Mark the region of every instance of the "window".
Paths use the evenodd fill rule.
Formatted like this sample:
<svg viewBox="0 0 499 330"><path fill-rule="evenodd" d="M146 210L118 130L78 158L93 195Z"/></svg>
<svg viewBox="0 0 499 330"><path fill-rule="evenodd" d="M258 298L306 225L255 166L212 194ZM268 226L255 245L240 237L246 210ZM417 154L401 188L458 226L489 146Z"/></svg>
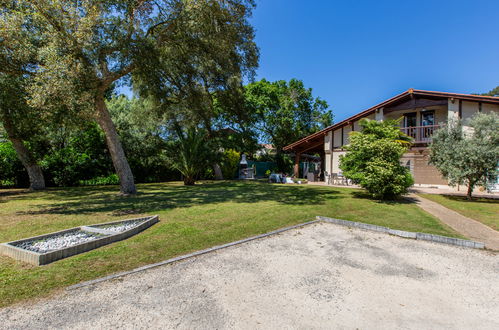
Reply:
<svg viewBox="0 0 499 330"><path fill-rule="evenodd" d="M435 112L433 111L423 111L425 112L421 112L421 123L422 129L421 136L423 141L426 141L430 139L434 129L435 121Z"/></svg>
<svg viewBox="0 0 499 330"><path fill-rule="evenodd" d="M421 113L421 126L431 126L435 125L434 115L434 111L425 111Z"/></svg>
<svg viewBox="0 0 499 330"><path fill-rule="evenodd" d="M416 113L414 112L412 113L408 113L404 114L404 127L413 127L417 126Z"/></svg>
<svg viewBox="0 0 499 330"><path fill-rule="evenodd" d="M404 128L402 131L409 136L415 139L416 139L417 131L416 127L417 125L417 116L416 112L412 112L414 113L408 113L404 114L404 118L403 123Z"/></svg>

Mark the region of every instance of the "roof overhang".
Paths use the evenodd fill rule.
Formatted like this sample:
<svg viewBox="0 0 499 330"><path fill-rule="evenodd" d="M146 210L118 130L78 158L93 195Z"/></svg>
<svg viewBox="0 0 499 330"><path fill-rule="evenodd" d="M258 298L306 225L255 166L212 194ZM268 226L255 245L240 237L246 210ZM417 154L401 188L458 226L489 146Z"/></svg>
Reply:
<svg viewBox="0 0 499 330"><path fill-rule="evenodd" d="M374 113L383 107L388 112L414 108L448 104L448 101L461 100L485 103L499 104L499 97L452 93L410 89L378 104L357 114L297 141L283 148L285 151L306 152L323 150L322 146L318 149L319 140L324 144L324 138L329 132L345 126L351 125L355 122Z"/></svg>

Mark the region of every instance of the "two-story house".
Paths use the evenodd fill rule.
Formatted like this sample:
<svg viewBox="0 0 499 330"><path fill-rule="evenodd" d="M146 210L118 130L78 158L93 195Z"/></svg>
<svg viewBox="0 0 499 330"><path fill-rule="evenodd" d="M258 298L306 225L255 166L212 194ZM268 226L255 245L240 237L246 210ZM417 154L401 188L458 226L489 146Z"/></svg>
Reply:
<svg viewBox="0 0 499 330"><path fill-rule="evenodd" d="M433 132L451 118L457 118L468 119L478 112L488 113L493 112L499 113L499 97L483 96L410 89L357 114L287 146L283 149L295 153L295 162L294 175L299 176L299 170L300 154L305 153L317 153L321 155L323 173L334 174L340 173L339 164L340 156L345 153L344 146L349 144L349 132L360 130L359 121L364 118L378 120L402 118L400 129L414 139L414 143L408 152L402 158L403 164L409 168L415 180L415 185L428 186L447 185L446 181L435 167L428 164L428 148Z"/></svg>

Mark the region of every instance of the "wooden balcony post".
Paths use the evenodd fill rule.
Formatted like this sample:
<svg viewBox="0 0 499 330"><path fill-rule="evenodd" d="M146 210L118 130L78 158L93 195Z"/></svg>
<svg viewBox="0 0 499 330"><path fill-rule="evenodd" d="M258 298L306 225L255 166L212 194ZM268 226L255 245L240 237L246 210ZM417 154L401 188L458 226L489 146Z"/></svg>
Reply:
<svg viewBox="0 0 499 330"><path fill-rule="evenodd" d="M300 153L296 153L295 156L295 160L293 172L294 177L298 178L299 176L299 166L300 158L301 154Z"/></svg>

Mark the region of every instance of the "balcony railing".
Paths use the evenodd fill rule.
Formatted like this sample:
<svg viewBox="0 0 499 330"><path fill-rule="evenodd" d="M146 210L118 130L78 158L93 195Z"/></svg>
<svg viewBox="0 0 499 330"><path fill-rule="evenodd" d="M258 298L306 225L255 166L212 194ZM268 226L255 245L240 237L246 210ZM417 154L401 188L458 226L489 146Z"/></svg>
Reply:
<svg viewBox="0 0 499 330"><path fill-rule="evenodd" d="M403 132L414 139L414 143L430 143L432 139L433 132L437 129L441 127L441 125L426 125L428 126L423 126L405 127L401 128L402 133Z"/></svg>

